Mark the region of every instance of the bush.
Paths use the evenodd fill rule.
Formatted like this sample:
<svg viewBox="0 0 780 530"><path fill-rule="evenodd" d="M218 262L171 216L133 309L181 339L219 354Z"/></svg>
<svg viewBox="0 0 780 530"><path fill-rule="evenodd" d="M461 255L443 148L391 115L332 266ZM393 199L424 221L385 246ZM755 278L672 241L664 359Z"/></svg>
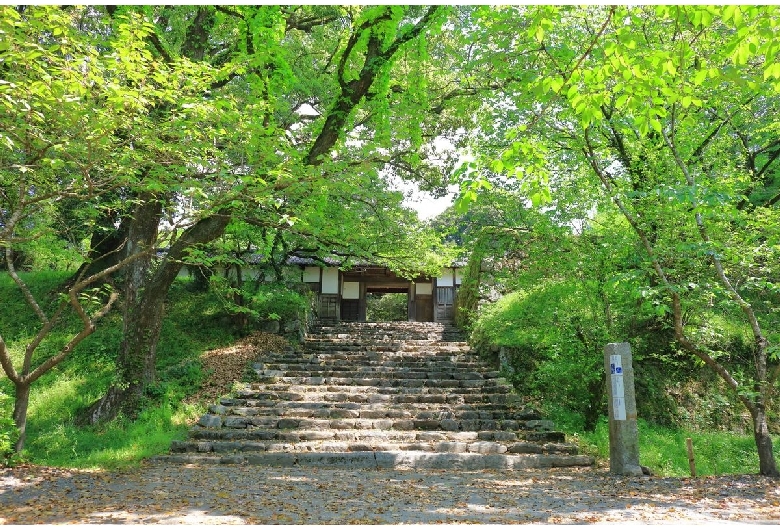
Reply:
<svg viewBox="0 0 780 530"><path fill-rule="evenodd" d="M10 396L0 391L0 466L7 466L13 461L13 447L18 435L18 430L15 425L12 418L13 400Z"/></svg>
<svg viewBox="0 0 780 530"><path fill-rule="evenodd" d="M526 290L510 293L481 311L472 331L471 341L482 355L491 356L495 363L498 350L508 378L519 392L532 400L563 429L574 433L593 429L599 416L606 413L603 348L606 343L629 341L632 347L637 409L639 417L655 425L672 428L686 427L699 430L749 432L750 422L737 398L719 377L695 359L675 347L673 331L664 317L641 311L627 291L621 293L615 285L610 292L612 325L608 326L595 285L586 281L566 280L548 281ZM724 328L729 333L713 334L707 345L732 367L747 363L750 352L745 341L727 315L703 312L699 317L703 322L701 329ZM774 416L770 416L770 429L775 429ZM716 326L711 322L720 319Z"/></svg>
<svg viewBox="0 0 780 530"><path fill-rule="evenodd" d="M368 293L366 297L366 319L370 322L397 321L404 321L408 320L408 295L405 293Z"/></svg>
<svg viewBox="0 0 780 530"><path fill-rule="evenodd" d="M227 316L232 327L243 334L254 325L267 323L271 321L285 322L303 319L311 307L311 292L298 285L289 285L282 282L264 283L246 282L242 288L234 286L232 280L223 276L214 275L210 279L211 291L207 294L214 295L221 301L222 320Z"/></svg>
<svg viewBox="0 0 780 530"><path fill-rule="evenodd" d="M507 376L519 392L540 403L546 414L570 430L592 429L603 407L604 401L603 346L608 340L608 331L597 315L600 309L587 289L588 285L581 282L549 282L526 292L511 293L483 311L474 325L472 341L482 354L494 355L495 349L502 349L504 369Z"/></svg>
<svg viewBox="0 0 780 530"><path fill-rule="evenodd" d="M249 308L260 320L280 320L284 321L298 318L309 308L310 302L307 296L281 283L273 283L269 284L262 284L249 298Z"/></svg>

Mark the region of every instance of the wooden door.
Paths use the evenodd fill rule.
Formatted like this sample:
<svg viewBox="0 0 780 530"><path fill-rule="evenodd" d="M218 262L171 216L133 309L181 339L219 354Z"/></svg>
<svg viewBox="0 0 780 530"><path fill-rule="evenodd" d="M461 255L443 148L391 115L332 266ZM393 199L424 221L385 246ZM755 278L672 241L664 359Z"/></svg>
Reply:
<svg viewBox="0 0 780 530"><path fill-rule="evenodd" d="M323 320L338 320L339 316L339 302L340 296L337 294L319 294L319 312L318 317Z"/></svg>
<svg viewBox="0 0 780 530"><path fill-rule="evenodd" d="M345 299L341 301L341 321L359 321L360 317L360 300L356 299Z"/></svg>
<svg viewBox="0 0 780 530"><path fill-rule="evenodd" d="M454 317L455 287L436 287L436 322L449 322L453 321Z"/></svg>
<svg viewBox="0 0 780 530"><path fill-rule="evenodd" d="M416 322L433 322L433 300L431 295L421 295L417 294L415 301L415 313L414 317Z"/></svg>

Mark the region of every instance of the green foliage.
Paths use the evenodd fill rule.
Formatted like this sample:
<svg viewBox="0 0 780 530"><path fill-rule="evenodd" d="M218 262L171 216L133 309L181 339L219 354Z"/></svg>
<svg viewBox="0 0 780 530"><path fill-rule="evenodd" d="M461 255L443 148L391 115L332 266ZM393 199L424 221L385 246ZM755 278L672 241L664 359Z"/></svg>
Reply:
<svg viewBox="0 0 780 530"><path fill-rule="evenodd" d="M285 321L300 318L310 307L310 301L307 296L285 284L276 283L262 285L250 296L249 303L250 308L260 319L281 320Z"/></svg>
<svg viewBox="0 0 780 530"><path fill-rule="evenodd" d="M404 321L408 320L408 295L405 293L368 293L366 296L366 319L370 322L400 321Z"/></svg>
<svg viewBox="0 0 780 530"><path fill-rule="evenodd" d="M215 275L211 277L211 289L219 298L222 302L223 309L240 317L236 322L245 322L247 318L254 322L305 320L305 316L311 307L311 301L310 294L294 286L281 282L266 283L261 281L243 284L243 288L233 286L230 278Z"/></svg>
<svg viewBox="0 0 780 530"><path fill-rule="evenodd" d="M13 398L0 389L0 467L12 464L15 458L13 450L14 443L18 435L18 431L12 419L13 403Z"/></svg>
<svg viewBox="0 0 780 530"><path fill-rule="evenodd" d="M529 268L539 268L544 286L567 274L596 284L591 291L604 301L606 326L589 323L588 327L636 344L635 354L648 397L660 397L676 377L684 382L703 361L726 381L748 411L757 421L770 406L778 372L774 358L778 299L772 287L777 273L774 246L780 190L776 135L780 49L775 38L779 12L775 6L628 6L521 6L475 12L479 32L494 45L484 62L507 65L490 70L504 97L488 101L474 139L476 155L458 176L464 204L479 200L479 194L493 194L486 182L519 191L526 202L556 212L550 217L560 226L581 224L592 245L562 241L581 255L583 268L595 269L582 275L566 257L556 273L541 253L531 251ZM654 400L652 414L671 422L681 419L667 398ZM513 39L507 22L523 15L528 25ZM514 286L527 297L537 288L525 274ZM612 258L607 251L615 235L626 245ZM764 454L761 473L777 474L775 463ZM543 359L549 358L544 332L537 338ZM624 221L612 227L599 222L614 219L617 211Z"/></svg>
<svg viewBox="0 0 780 530"><path fill-rule="evenodd" d="M531 398L545 408L547 413L559 419L569 413L567 429L581 430L592 427L602 408L604 398L602 349L607 337L606 328L598 326L599 321L588 302L592 297L591 286L568 282L549 282L525 292L516 292L505 296L482 312L474 326L471 339L479 351L485 354L503 348L503 368L519 393Z"/></svg>
<svg viewBox="0 0 780 530"><path fill-rule="evenodd" d="M679 477L690 476L686 444L686 439L691 438L693 443L697 474L699 476L755 473L758 463L753 437L749 435L710 431L697 431L682 427L676 428L663 427L649 423L639 419L639 445L640 463L650 468L656 475ZM609 430L606 418L602 418L594 432L578 434L579 441L583 448L604 462L609 461ZM780 451L775 447L775 456L780 455Z"/></svg>
<svg viewBox="0 0 780 530"><path fill-rule="evenodd" d="M97 331L80 344L66 361L47 374L32 388L24 458L38 464L92 468L110 468L134 465L145 457L167 451L171 440L184 436L191 420L202 412L199 407L183 404L184 398L196 391L204 376L199 359L200 353L232 343L238 336L223 324L227 316L221 303L212 293L192 293L184 279L175 283L169 295L162 336L158 348L158 379L145 395L145 407L136 420L124 418L96 427L75 426L76 413L99 398L114 380L116 355L121 337L121 319L116 312L110 314ZM14 284L6 277L0 277L0 319L10 332L4 336L11 344L13 357L22 354L17 344L27 342L38 327L36 317L22 300ZM6 377L0 377L0 455L15 439L11 417L12 387ZM61 272L24 273L34 293L39 294L49 292L68 278L68 274ZM68 330L67 326L53 336L55 342L65 340Z"/></svg>
<svg viewBox="0 0 780 530"><path fill-rule="evenodd" d="M167 297L167 309L161 339L161 346L167 355L158 361L158 366L166 367L180 362L192 356L193 351L217 348L228 343L242 335L237 330L224 325L228 314L222 301L212 292L194 292L191 288L192 280L179 279L172 285Z"/></svg>

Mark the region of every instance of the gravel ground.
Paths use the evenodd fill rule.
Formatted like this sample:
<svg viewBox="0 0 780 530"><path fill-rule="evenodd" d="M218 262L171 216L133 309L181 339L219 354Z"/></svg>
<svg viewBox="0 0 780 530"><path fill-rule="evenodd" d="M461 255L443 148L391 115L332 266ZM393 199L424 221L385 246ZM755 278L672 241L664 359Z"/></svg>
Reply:
<svg viewBox="0 0 780 530"><path fill-rule="evenodd" d="M566 469L504 472L376 471L334 469L245 467L232 465L179 465L167 463L151 463L134 470L115 472L96 472L27 467L0 470L0 524L410 524L477 523L481 524L670 522L675 524L752 523L780 523L780 482L753 475L688 479L651 477L633 478L615 477L600 469Z"/></svg>

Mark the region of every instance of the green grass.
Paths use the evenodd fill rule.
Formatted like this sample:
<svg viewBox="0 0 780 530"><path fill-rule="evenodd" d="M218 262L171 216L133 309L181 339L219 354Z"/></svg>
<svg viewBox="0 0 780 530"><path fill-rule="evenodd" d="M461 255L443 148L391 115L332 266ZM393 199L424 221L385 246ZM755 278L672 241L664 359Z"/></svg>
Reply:
<svg viewBox="0 0 780 530"><path fill-rule="evenodd" d="M188 422L203 412L202 407L182 404L183 398L196 389L203 376L198 359L204 351L229 344L237 338L230 326L226 326L224 312L218 299L208 294L190 292L187 280L176 282L170 292L161 340L158 346L158 383L152 390L149 405L134 421L123 418L95 427L77 427L74 422L77 412L101 397L112 382L115 370L114 361L121 336L121 317L116 310L100 323L96 332L79 345L67 360L34 383L31 392L24 460L36 464L62 467L111 469L137 465L143 458L168 451L172 439L181 439L187 431ZM23 350L41 326L7 275L0 275L0 330L19 368ZM25 273L25 279L39 300L51 300L51 293L67 278L68 273ZM78 324L72 321L51 333L38 350L33 365L54 352L71 337ZM0 382L0 411L3 418L11 418L13 387L7 377L2 373Z"/></svg>
<svg viewBox="0 0 780 530"><path fill-rule="evenodd" d="M759 466L755 443L752 436L723 432L693 432L682 429L655 426L639 420L639 445L640 463L648 467L658 476L681 477L690 476L686 443L686 438L691 438L693 444L697 476L758 473ZM606 419L602 419L593 433L580 433L572 436L579 442L582 449L607 465L609 461L609 434ZM780 463L780 440L774 440L775 457Z"/></svg>
<svg viewBox="0 0 780 530"><path fill-rule="evenodd" d="M135 466L144 458L167 452L173 439L183 439L188 429L187 421L201 411L196 406L184 407L163 404L146 409L136 421L128 421L122 418L96 427L75 427L72 422L34 421L36 428L31 430L26 456L29 461L39 464L60 467L100 469L115 469Z"/></svg>

